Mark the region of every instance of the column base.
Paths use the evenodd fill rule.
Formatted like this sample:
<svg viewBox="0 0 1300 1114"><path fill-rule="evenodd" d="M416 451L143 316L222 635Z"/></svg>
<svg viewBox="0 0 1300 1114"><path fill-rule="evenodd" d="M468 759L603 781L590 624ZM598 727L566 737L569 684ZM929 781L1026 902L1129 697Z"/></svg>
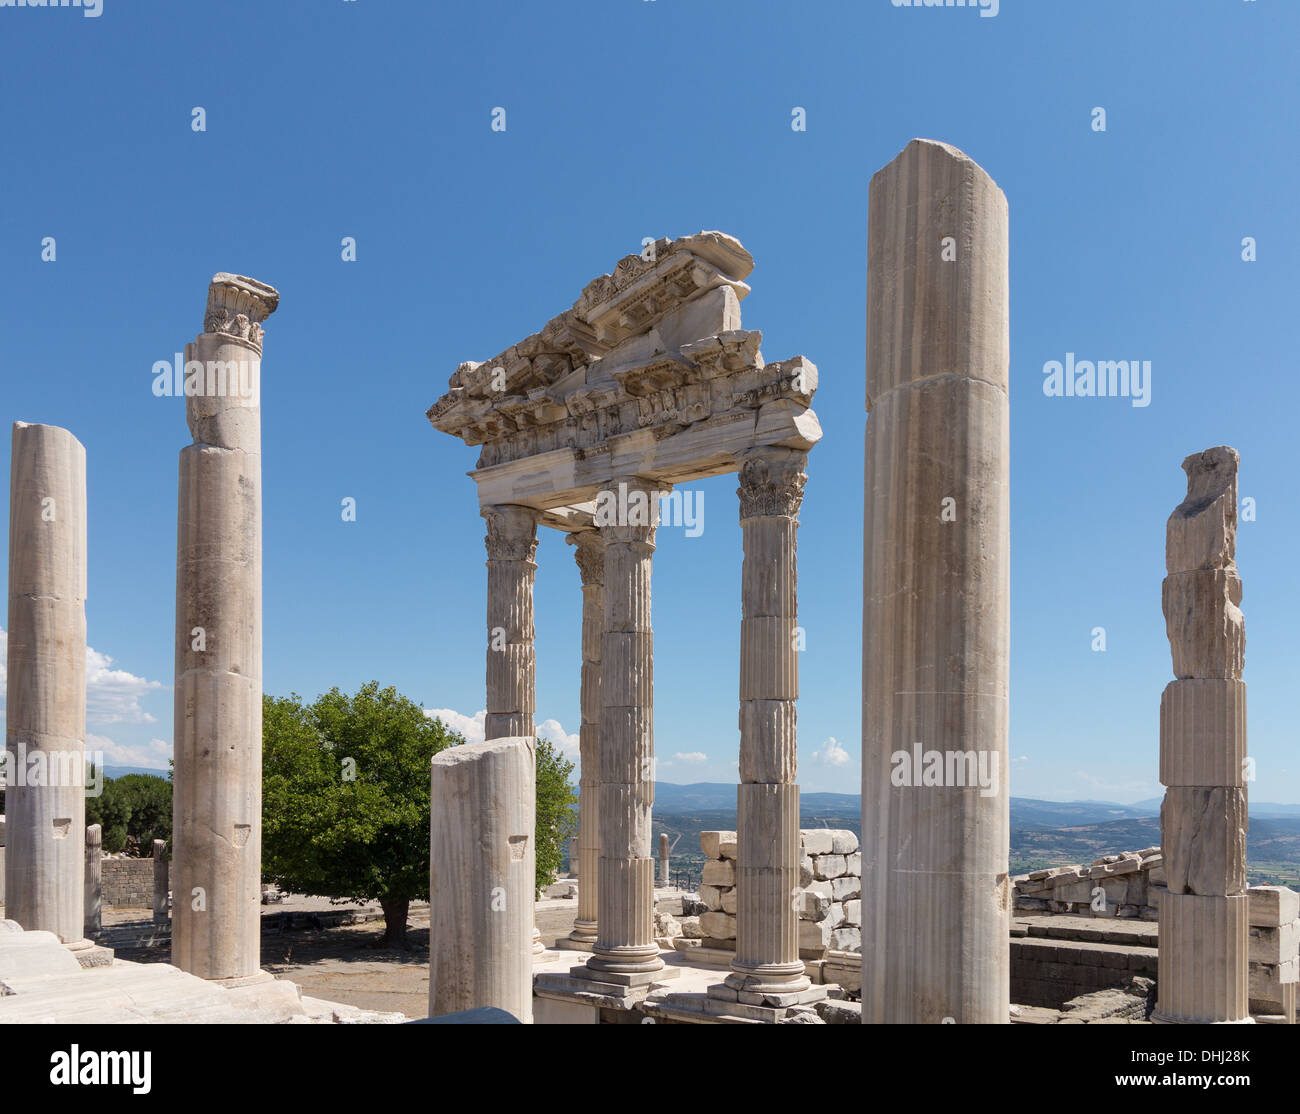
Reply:
<svg viewBox="0 0 1300 1114"><path fill-rule="evenodd" d="M269 972L263 970L259 970L253 974L245 976L237 976L204 980L227 989L234 989L246 986L258 985L275 981L275 977Z"/></svg>
<svg viewBox="0 0 1300 1114"><path fill-rule="evenodd" d="M534 963L545 953L546 948L541 938L540 931L535 925L533 931L531 949Z"/></svg>
<svg viewBox="0 0 1300 1114"><path fill-rule="evenodd" d="M779 997L799 995L814 985L807 976L805 965L802 961L792 964L758 968L750 968L739 965L733 960L731 972L723 979L723 985L735 991L753 995ZM795 1002L768 1003L789 1005Z"/></svg>
<svg viewBox="0 0 1300 1114"><path fill-rule="evenodd" d="M593 977L609 981L620 981L626 977L638 979L642 976L655 974L662 971L666 966L656 943L646 946L601 950L599 944L586 965L593 973Z"/></svg>
<svg viewBox="0 0 1300 1114"><path fill-rule="evenodd" d="M1157 1010L1152 1013L1149 1020L1154 1024L1185 1025L1242 1025L1255 1024L1255 1018L1248 1016L1239 1020L1216 1021L1207 1021L1203 1019L1177 1017L1162 1014Z"/></svg>

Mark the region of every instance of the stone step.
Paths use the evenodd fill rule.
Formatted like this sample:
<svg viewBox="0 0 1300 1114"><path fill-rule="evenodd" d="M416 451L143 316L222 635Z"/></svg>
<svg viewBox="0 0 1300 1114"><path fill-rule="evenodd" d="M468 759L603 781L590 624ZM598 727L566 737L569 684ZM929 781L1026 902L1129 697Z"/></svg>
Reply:
<svg viewBox="0 0 1300 1114"><path fill-rule="evenodd" d="M1158 923L1148 921L1066 915L1018 917L1013 918L1012 936L1026 936L1030 938L1063 940L1092 943L1153 948L1158 946Z"/></svg>

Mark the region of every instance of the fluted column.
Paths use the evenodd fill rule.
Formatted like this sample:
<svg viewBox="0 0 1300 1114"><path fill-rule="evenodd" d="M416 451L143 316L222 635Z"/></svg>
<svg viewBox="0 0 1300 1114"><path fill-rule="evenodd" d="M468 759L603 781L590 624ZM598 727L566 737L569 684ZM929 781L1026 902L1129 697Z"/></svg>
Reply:
<svg viewBox="0 0 1300 1114"><path fill-rule="evenodd" d="M1158 1003L1153 1020L1183 1023L1248 1022L1249 917L1246 872L1246 686L1242 680L1245 640L1241 582L1235 562L1238 453L1222 446L1189 456L1182 465L1187 477L1187 496L1167 520L1167 574L1161 594L1176 679L1163 690L1160 717L1160 776L1166 790L1161 812L1162 842L1168 891L1160 902Z"/></svg>
<svg viewBox="0 0 1300 1114"><path fill-rule="evenodd" d="M536 568L537 526L542 514L530 507L515 505L485 507L480 511L487 523L488 583L487 615L488 631L485 739L535 737L535 637L533 591ZM531 951L535 957L545 952L539 930L533 925Z"/></svg>
<svg viewBox="0 0 1300 1114"><path fill-rule="evenodd" d="M85 449L71 433L58 427L15 422L12 435L9 547L6 742L8 754L7 783L6 916L29 931L49 931L77 951L91 946L84 936L84 852L87 497Z"/></svg>
<svg viewBox="0 0 1300 1114"><path fill-rule="evenodd" d="M483 508L482 513L487 522L488 584L487 608L488 644L486 658L487 700L485 739L534 736L535 690L535 670L533 585L536 570L537 526L541 514L529 507L509 505Z"/></svg>
<svg viewBox="0 0 1300 1114"><path fill-rule="evenodd" d="M799 797L796 750L796 704L798 691L796 542L799 510L806 481L806 453L768 448L751 453L741 466L739 494L743 545L740 685L736 953L726 985L748 995L763 995L763 1005L791 1005L811 986L798 952L798 914L794 899L799 889Z"/></svg>
<svg viewBox="0 0 1300 1114"><path fill-rule="evenodd" d="M664 966L653 934L654 868L651 829L654 784L653 701L653 637L651 623L651 566L659 514L655 486L630 478L599 494L595 523L606 543L604 571L605 616L601 663L600 777L599 792L600 851L598 891L598 939L587 967L601 978L632 983L645 981Z"/></svg>
<svg viewBox="0 0 1300 1114"><path fill-rule="evenodd" d="M1009 602L1008 216L1006 198L986 173L962 152L944 144L918 139L871 179L869 216L864 531L862 847L863 1022L880 1023L1007 1023L1009 1019L1009 806L1007 773ZM950 775L937 785L910 766L917 752L936 755Z"/></svg>
<svg viewBox="0 0 1300 1114"><path fill-rule="evenodd" d="M278 293L265 283L222 272L211 279L203 332L186 350L186 418L194 442L180 452L176 616L173 838L175 900L172 941L172 963L193 975L234 985L267 976L260 972L262 705L262 542L260 369L264 321L278 306Z"/></svg>
<svg viewBox="0 0 1300 1114"><path fill-rule="evenodd" d="M599 739L601 708L601 651L604 629L604 561L605 541L596 530L568 534L568 543L575 546L575 560L580 571L583 601L581 633L581 679L580 774L578 854L578 913L569 939L587 948L597 941L600 843L599 810Z"/></svg>

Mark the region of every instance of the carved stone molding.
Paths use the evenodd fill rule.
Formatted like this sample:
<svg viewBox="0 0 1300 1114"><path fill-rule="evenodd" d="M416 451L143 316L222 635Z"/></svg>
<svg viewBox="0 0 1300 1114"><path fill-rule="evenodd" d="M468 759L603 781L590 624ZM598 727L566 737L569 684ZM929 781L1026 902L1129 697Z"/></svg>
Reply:
<svg viewBox="0 0 1300 1114"><path fill-rule="evenodd" d="M204 321L204 333L231 335L261 351L263 332L260 324L278 308L279 295L275 288L248 277L223 272L214 275L210 283Z"/></svg>
<svg viewBox="0 0 1300 1114"><path fill-rule="evenodd" d="M807 454L778 450L761 450L747 456L740 470L740 485L737 491L740 501L740 521L757 517L782 517L797 518L807 480L806 471Z"/></svg>
<svg viewBox="0 0 1300 1114"><path fill-rule="evenodd" d="M525 562L534 563L537 545L537 525L542 513L528 507L518 506L484 507L481 512L487 523L487 532L485 543L489 560Z"/></svg>

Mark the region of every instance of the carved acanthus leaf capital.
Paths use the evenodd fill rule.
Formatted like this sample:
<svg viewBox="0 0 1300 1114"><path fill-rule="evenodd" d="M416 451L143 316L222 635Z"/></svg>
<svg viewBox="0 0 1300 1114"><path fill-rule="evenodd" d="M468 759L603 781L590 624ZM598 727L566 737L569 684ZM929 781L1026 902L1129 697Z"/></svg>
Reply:
<svg viewBox="0 0 1300 1114"><path fill-rule="evenodd" d="M605 540L597 530L585 530L568 534L567 543L575 547L575 561L579 568L583 587L603 585Z"/></svg>
<svg viewBox="0 0 1300 1114"><path fill-rule="evenodd" d="M489 560L525 562L534 563L537 545L537 526L541 513L529 507L513 505L485 507L481 512L487 523L487 531L485 542Z"/></svg>
<svg viewBox="0 0 1300 1114"><path fill-rule="evenodd" d="M777 516L797 518L807 478L805 470L807 454L785 450L763 450L751 454L745 459L740 470L740 485L737 491L740 501L740 519Z"/></svg>
<svg viewBox="0 0 1300 1114"><path fill-rule="evenodd" d="M204 321L204 333L230 335L248 343L260 351L262 346L263 332L261 323L278 308L279 295L275 288L247 277L222 272L215 275L210 282Z"/></svg>

